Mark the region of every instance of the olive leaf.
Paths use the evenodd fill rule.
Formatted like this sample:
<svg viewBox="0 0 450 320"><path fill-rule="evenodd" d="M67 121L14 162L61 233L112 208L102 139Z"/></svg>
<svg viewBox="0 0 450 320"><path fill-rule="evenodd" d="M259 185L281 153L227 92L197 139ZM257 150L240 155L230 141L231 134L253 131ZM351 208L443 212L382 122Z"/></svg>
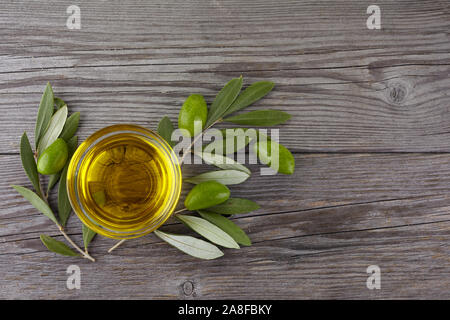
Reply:
<svg viewBox="0 0 450 320"><path fill-rule="evenodd" d="M59 185L58 190L58 212L62 227L63 226L65 226L72 210L72 209L68 196L67 192L66 183L68 166L67 163L62 171Z"/></svg>
<svg viewBox="0 0 450 320"><path fill-rule="evenodd" d="M206 128L222 117L228 109L238 96L241 89L243 80L241 75L241 77L230 80L220 91L215 98L208 112L207 120L205 126Z"/></svg>
<svg viewBox="0 0 450 320"><path fill-rule="evenodd" d="M242 109L259 100L269 93L274 87L274 83L269 81L260 81L252 84L242 92L224 114L224 117L232 113Z"/></svg>
<svg viewBox="0 0 450 320"><path fill-rule="evenodd" d="M37 148L39 144L40 140L48 126L54 110L54 96L52 88L49 82L48 82L45 89L41 99L37 115L36 123L35 128L35 147Z"/></svg>
<svg viewBox="0 0 450 320"><path fill-rule="evenodd" d="M162 240L166 242L185 253L197 258L204 259L208 260L217 258L223 256L223 252L218 248L214 245L206 241L189 236L178 235L155 230L154 233L157 236Z"/></svg>
<svg viewBox="0 0 450 320"><path fill-rule="evenodd" d="M69 163L72 156L76 150L78 145L78 137L76 136L74 136L67 141L68 153L68 160L67 160Z"/></svg>
<svg viewBox="0 0 450 320"><path fill-rule="evenodd" d="M170 119L166 116L159 121L157 132L171 147L172 145L173 147L174 143L171 139L172 134L174 130L174 127Z"/></svg>
<svg viewBox="0 0 450 320"><path fill-rule="evenodd" d="M266 110L259 110L253 111L238 115L222 119L224 121L242 125L265 126L272 126L280 124L286 121L291 118L291 115L285 112L277 110L268 109Z"/></svg>
<svg viewBox="0 0 450 320"><path fill-rule="evenodd" d="M229 170L237 170L242 171L248 174L248 175L252 175L251 174L250 170L243 165L239 163L233 159L230 158L219 154L213 154L205 152L194 152L194 154L202 158L206 163L214 165L222 169Z"/></svg>
<svg viewBox="0 0 450 320"><path fill-rule="evenodd" d="M32 191L24 187L20 186L13 185L12 187L18 192L27 200L38 210L58 225L59 225L58 221L57 221L56 217L46 202L35 193Z"/></svg>
<svg viewBox="0 0 450 320"><path fill-rule="evenodd" d="M176 218L183 222L187 226L196 232L212 242L227 248L234 248L239 249L239 246L233 238L225 232L216 226L204 219L197 217L185 215L176 215Z"/></svg>
<svg viewBox="0 0 450 320"><path fill-rule="evenodd" d="M33 152L27 136L25 131L21 138L20 149L20 153L21 157L22 165L37 194L42 197L40 186L39 177L37 170L36 162L35 161Z"/></svg>
<svg viewBox="0 0 450 320"><path fill-rule="evenodd" d="M214 224L227 233L239 244L247 246L251 246L251 241L244 231L233 222L229 219L219 214L205 211L200 209L198 212L202 218L203 218Z"/></svg>
<svg viewBox="0 0 450 320"><path fill-rule="evenodd" d="M249 144L252 139L247 135L245 135L247 128L239 128L237 129L224 129L220 130L222 135L222 139L218 139L203 147L203 151L210 153L214 150L214 154L221 154L223 155L228 154L232 154L244 148Z"/></svg>
<svg viewBox="0 0 450 320"><path fill-rule="evenodd" d="M59 136L61 138L68 142L70 138L72 138L76 132L77 131L80 118L80 112L76 112L69 116L65 122L64 126Z"/></svg>
<svg viewBox="0 0 450 320"><path fill-rule="evenodd" d="M64 101L63 99L56 97L54 97L54 104L56 108L56 110L57 110L64 106L65 105L67 105Z"/></svg>
<svg viewBox="0 0 450 320"><path fill-rule="evenodd" d="M237 170L218 170L216 171L206 172L190 178L185 179L184 181L194 184L197 184L206 181L216 181L225 185L232 185L241 183L248 179L250 175L245 172Z"/></svg>
<svg viewBox="0 0 450 320"><path fill-rule="evenodd" d="M211 207L207 208L207 211L210 212L229 215L236 214L247 213L258 209L261 207L253 201L247 199L239 198L230 198L222 203L218 205Z"/></svg>
<svg viewBox="0 0 450 320"><path fill-rule="evenodd" d="M87 252L87 248L90 243L95 236L96 234L96 232L90 229L90 228L83 224L82 227L83 241L85 249Z"/></svg>
<svg viewBox="0 0 450 320"><path fill-rule="evenodd" d="M48 147L58 138L63 128L67 118L68 111L67 106L63 106L62 108L55 112L50 121L48 128L40 140L38 147L38 154L42 153Z"/></svg>
<svg viewBox="0 0 450 320"><path fill-rule="evenodd" d="M40 238L42 242L50 251L66 256L79 256L79 254L78 254L71 249L64 243L60 241L56 240L51 237L41 233Z"/></svg>
<svg viewBox="0 0 450 320"><path fill-rule="evenodd" d="M76 149L78 142L78 136L74 136L67 141L68 153L68 158L66 163L63 169L60 173L60 183L58 189L58 211L62 226L65 226L72 210L67 191L67 173L70 160L72 156ZM53 177L54 175L50 176Z"/></svg>
<svg viewBox="0 0 450 320"><path fill-rule="evenodd" d="M47 186L47 196L51 190L56 184L59 180L61 175L61 172L58 172L58 173L50 175L49 180Z"/></svg>

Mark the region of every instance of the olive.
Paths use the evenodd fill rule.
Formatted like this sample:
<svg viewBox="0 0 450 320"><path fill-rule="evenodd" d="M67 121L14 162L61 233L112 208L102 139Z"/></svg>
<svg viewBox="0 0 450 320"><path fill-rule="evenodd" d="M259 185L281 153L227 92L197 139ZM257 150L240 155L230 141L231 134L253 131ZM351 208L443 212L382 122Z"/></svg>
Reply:
<svg viewBox="0 0 450 320"><path fill-rule="evenodd" d="M230 196L230 192L228 188L224 185L218 182L214 181L207 181L198 184L190 191L185 200L185 205L188 210L196 210L208 208L221 203L225 202Z"/></svg>
<svg viewBox="0 0 450 320"><path fill-rule="evenodd" d="M202 130L207 118L208 111L206 102L203 96L198 94L192 94L187 98L182 107L179 114L178 123L178 128L183 129L188 130L190 137L201 132L194 132L195 122L201 122L201 126L200 131Z"/></svg>
<svg viewBox="0 0 450 320"><path fill-rule="evenodd" d="M62 138L58 138L46 149L40 154L37 164L37 168L39 173L46 175L54 174L60 171L64 166L68 158L68 148L66 143Z"/></svg>
<svg viewBox="0 0 450 320"><path fill-rule="evenodd" d="M283 174L293 174L295 167L295 160L291 152L286 148L282 145L277 143L279 149L279 156L278 167L277 171ZM254 144L254 150L261 162L272 167L276 170L276 166L273 166L271 153L272 151L272 143L276 143L270 140L262 142L258 142Z"/></svg>

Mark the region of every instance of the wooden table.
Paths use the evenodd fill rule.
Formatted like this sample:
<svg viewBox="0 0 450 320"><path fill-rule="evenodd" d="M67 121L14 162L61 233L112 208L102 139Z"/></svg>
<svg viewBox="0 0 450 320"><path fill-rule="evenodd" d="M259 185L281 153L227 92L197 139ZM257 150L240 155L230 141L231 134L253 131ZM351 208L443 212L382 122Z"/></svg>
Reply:
<svg viewBox="0 0 450 320"><path fill-rule="evenodd" d="M381 30L371 30L366 27L368 1L241 1L77 1L81 11L81 29L68 29L66 25L68 1L12 1L2 0L0 17L0 298L139 299L201 299L408 298L450 298L450 112L450 51L449 32L450 10L448 1L376 1L381 10ZM85 138L99 128L116 123L133 123L155 129L161 116L166 115L175 121L182 102L191 93L202 93L209 103L225 82L242 74L246 84L265 79L275 81L276 87L268 97L248 109L277 108L293 114L292 119L280 128L281 142L295 154L296 168L294 176L259 176L259 166L252 166L253 175L245 184L231 187L233 196L249 198L261 204L261 210L233 218L251 237L254 245L237 250L225 249L225 256L217 260L203 261L187 256L151 235L125 243L111 254L105 253L116 241L98 237L89 249L98 262L58 256L46 250L38 238L42 232L63 241L53 223L37 211L11 188L11 184L30 185L20 165L19 140L25 130L32 138L37 107L46 82L50 80L56 94L67 102L71 111L81 111L80 139ZM82 278L80 290L68 290L66 269L71 263L80 266ZM369 290L366 285L369 265L378 265L381 272L381 289ZM68 233L81 245L81 226L75 215L69 221ZM178 222L170 221L164 230L192 234ZM183 169L185 176L206 170L206 166L188 166Z"/></svg>

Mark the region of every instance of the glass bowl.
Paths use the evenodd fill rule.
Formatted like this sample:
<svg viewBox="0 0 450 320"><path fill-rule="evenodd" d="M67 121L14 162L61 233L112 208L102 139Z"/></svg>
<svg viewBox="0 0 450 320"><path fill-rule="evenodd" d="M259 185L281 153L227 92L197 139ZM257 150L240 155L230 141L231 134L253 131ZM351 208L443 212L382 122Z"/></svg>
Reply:
<svg viewBox="0 0 450 320"><path fill-rule="evenodd" d="M176 206L180 195L182 178L179 162L177 157L167 142L155 132L136 125L122 124L106 127L94 133L79 146L72 157L67 170L67 189L69 200L75 213L84 224L97 233L109 238L120 239L129 239L139 237L149 233L161 226L170 217Z"/></svg>

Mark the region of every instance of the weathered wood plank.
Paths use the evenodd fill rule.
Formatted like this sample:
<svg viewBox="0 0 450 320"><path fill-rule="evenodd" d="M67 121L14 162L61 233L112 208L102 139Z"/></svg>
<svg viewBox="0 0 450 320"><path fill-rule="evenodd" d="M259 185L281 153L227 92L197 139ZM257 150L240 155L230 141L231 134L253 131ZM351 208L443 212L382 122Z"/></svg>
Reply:
<svg viewBox="0 0 450 320"><path fill-rule="evenodd" d="M35 2L21 1L3 1L0 16L0 253L0 298L181 298L296 299L305 298L450 298L449 223L450 161L450 136L449 96L450 44L448 30L450 15L447 1L378 1L382 11L382 30L366 30L367 3L355 0L335 1L178 1L147 1L131 0L126 2L80 1L83 28L78 31L65 28L67 4L57 1ZM253 175L245 184L231 187L233 196L251 198L262 205L259 211L233 218L250 236L255 245L237 250L226 250L226 256L216 261L199 261L183 254L151 235L125 243L111 255L105 252L115 241L99 237L92 243L91 252L99 260L93 264L85 260L59 257L47 251L39 241L39 234L44 233L62 238L52 223L36 211L11 188L11 184L29 185L19 163L18 144L23 130L32 133L39 99L46 82L51 81L57 95L65 99L72 111L81 111L81 140L103 126L130 121L153 129L164 114L176 121L179 108L187 95L194 92L204 94L209 103L225 81L241 74L249 82L268 78L277 84L276 89L255 107L279 108L294 116L281 130L281 141L295 153L297 167L294 176L259 177L258 166L252 167ZM82 290L68 291L65 286L67 265L74 263L82 267ZM372 264L380 265L382 275L382 290L368 290L366 268ZM80 222L73 216L67 230L81 244ZM163 227L170 232L189 233L184 226L172 220ZM205 170L207 166L184 166L186 176Z"/></svg>
<svg viewBox="0 0 450 320"><path fill-rule="evenodd" d="M404 253L387 251L375 255L395 256L399 259L408 259L410 245L398 244L399 240L390 238L390 230L407 230L418 236L423 225L436 225L450 220L448 204L450 184L447 180L449 167L448 155L418 154L375 154L369 155L341 154L322 154L314 155L296 154L296 160L300 167L292 177L278 176L273 177L261 176L255 173L249 181L240 186L231 187L234 196L250 198L262 204L262 209L253 213L236 217L236 221L250 236L254 244L252 248L242 248L239 255L228 249L220 265L236 265L251 264L257 261L281 261L289 265L303 264L303 255L313 257L322 252L320 248L321 239L359 232L375 232L382 229L387 244L391 240ZM2 224L0 231L0 256L21 259L53 259L39 241L40 233L58 236L58 231L48 219L35 211L8 186L12 183L26 184L26 179L20 168L17 155L0 156L0 164L8 173L0 185ZM143 269L154 269L153 264L171 264L176 269L181 260L189 264L197 261L175 250L166 248L170 253L160 253L164 244L152 235L131 241L115 251L114 256L125 260L115 260L115 267L120 266L120 270L127 270L127 262L139 263ZM108 269L112 258L104 253L115 243L110 239L98 238L92 245L92 254L99 258L99 268ZM336 261L345 256L352 263L362 258L362 253L355 261L352 254L333 247L331 239L326 246L330 251L326 258ZM144 292L149 297L177 297L173 290L179 290L180 283L164 282L172 296L162 294L157 289ZM73 216L69 223L68 232L81 244L80 223ZM259 297L287 297L295 291L300 298L304 289L289 287L287 295L262 292L255 293ZM171 221L163 228L170 232L192 234L183 226ZM296 239L296 243L304 243L303 238L315 238L295 254L290 248L292 239ZM128 273L120 287L130 288L141 282ZM192 275L198 285L203 286L204 273L211 274L208 264L204 264L203 273ZM346 290L346 285L343 281L340 294L335 297L352 297L357 295L353 289ZM391 293L394 298L416 292L395 288ZM277 266L267 267L266 277L272 276L278 280ZM205 168L190 165L184 171L187 176ZM294 268L288 273L288 278L303 277L302 272ZM283 243L280 248L261 249L273 241ZM323 286L323 291L317 290L317 297L335 294L334 290L327 292ZM429 249L435 245L424 240L422 245L431 246L428 250L440 250L439 247ZM220 297L211 292L219 288L213 287L205 297ZM244 291L237 297L250 298L250 291ZM423 271L431 268L427 259L422 265ZM302 255L301 262L292 257L296 255ZM313 268L331 268L329 263L327 267L318 265ZM95 297L96 293L89 291L87 296ZM448 283L442 278L441 289ZM362 284L359 292L368 290ZM26 297L31 291L20 291ZM141 297L139 292L135 294L128 297ZM172 277L173 270L163 278ZM442 269L448 268L448 264L441 264ZM352 238L348 236L347 241L349 247ZM238 290L232 286L230 293ZM264 284L254 283L258 288ZM132 278L136 281L127 285ZM68 260L61 259L61 265ZM99 284L104 280L96 278ZM153 255L159 259L149 259ZM42 268L49 262L43 262ZM58 296L62 289L57 289Z"/></svg>
<svg viewBox="0 0 450 320"><path fill-rule="evenodd" d="M450 151L448 106L450 99L445 93L449 90L450 44L447 31L449 15L445 2L383 2L383 31L372 31L365 28L366 5L358 1L344 1L336 8L334 1L316 3L284 1L275 5L265 1L239 2L190 2L189 6L175 1L162 5L138 1L122 6L111 3L83 3L83 26L81 31L66 30L65 25L65 6L55 2L48 6L16 2L7 3L0 24L2 63L0 67L0 115L2 143L0 153L17 152L17 137L33 127L37 104L46 81L52 82L58 95L66 99L73 110L83 113L81 133L83 138L104 125L120 122L132 122L155 128L159 119L166 114L175 119L180 106L189 93L196 92L204 94L210 103L222 84L232 77L242 74L251 81L269 78L277 83L275 91L258 105L283 109L293 114L293 118L281 131L283 142L295 151L350 151L354 152L377 151Z"/></svg>
<svg viewBox="0 0 450 320"><path fill-rule="evenodd" d="M250 166L254 174L245 183L229 187L233 196L251 199L261 204L262 208L254 213L260 215L299 211L356 204L367 204L382 201L410 200L421 199L427 202L427 197L445 200L450 191L450 163L448 154L295 154L296 169L293 175L260 176L258 166ZM26 176L22 169L19 155L0 155L0 167L3 168L0 184L0 208L3 219L23 218L36 212L9 186L14 184L30 186ZM186 165L183 169L183 173L186 177L214 168L206 165ZM184 196L192 185L183 184L183 194ZM413 219L404 224L415 223Z"/></svg>
<svg viewBox="0 0 450 320"><path fill-rule="evenodd" d="M450 120L447 110L450 104L450 98L445 93L450 86L450 79L446 76L450 71L450 66L404 66L382 68L374 77L367 68L312 71L288 71L295 80L285 78L287 72L262 71L261 75L244 72L244 76L250 75L248 83L262 79L270 79L277 83L276 89L265 99L249 109L266 108L278 108L293 114L293 118L281 128L281 140L289 147L296 151L450 151L449 132ZM65 99L72 111L80 111L82 115L80 134L83 139L103 126L123 122L131 122L154 128L164 114L176 121L179 108L187 96L193 92L203 93L211 103L214 95L226 81L237 74L230 73L226 76L219 76L205 68L201 73L156 73L150 81L145 70L153 67L137 67L109 68L80 69L51 72L43 70L37 78L23 73L14 74L23 79L23 85L17 82L25 92L29 85L45 84L45 77L58 77L62 73L66 79L54 79L55 93ZM0 152L17 152L19 138L23 131L30 131L34 125L40 94L9 93L2 96L0 107L0 121L4 124L0 129L3 143L0 147ZM4 82L7 87L12 82Z"/></svg>
<svg viewBox="0 0 450 320"><path fill-rule="evenodd" d="M6 2L3 7L1 24L4 40L1 45L2 52L15 55L17 59L5 60L12 63L12 70L27 70L30 63L36 63L35 67L72 67L76 61L76 66L107 64L135 64L152 62L161 64L188 63L270 62L301 63L305 66L332 67L354 65L355 60L366 65L384 55L401 62L408 58L435 63L438 57L447 58L448 40L447 28L449 14L446 1L380 1L379 5L383 11L382 31L367 30L366 23L368 3L355 0L341 1L338 6L334 1L280 1L273 4L263 0L253 1L235 1L199 1L169 1L155 2L129 1L125 4L81 1L82 19L82 31L68 30L65 25L67 5L56 1L46 1L47 5L22 1ZM40 58L53 57L52 62Z"/></svg>
<svg viewBox="0 0 450 320"><path fill-rule="evenodd" d="M105 254L106 247L94 245L92 252L99 258L95 264L78 258L61 258L43 250L37 239L28 240L27 246L36 248L32 253L1 256L0 265L2 270L0 298L43 298L102 299L106 297L117 299L139 298L186 299L192 298L215 299L271 299L278 298L289 299L312 298L432 298L449 299L448 247L450 222L440 222L415 226L315 235L257 242L253 246L236 251L228 250L224 259L209 261L198 261L156 241L147 246L129 247L127 243L111 255ZM82 271L81 290L66 290L66 268L71 264L78 264ZM367 276L366 268L375 264L381 268L381 290L367 290L366 285Z"/></svg>

